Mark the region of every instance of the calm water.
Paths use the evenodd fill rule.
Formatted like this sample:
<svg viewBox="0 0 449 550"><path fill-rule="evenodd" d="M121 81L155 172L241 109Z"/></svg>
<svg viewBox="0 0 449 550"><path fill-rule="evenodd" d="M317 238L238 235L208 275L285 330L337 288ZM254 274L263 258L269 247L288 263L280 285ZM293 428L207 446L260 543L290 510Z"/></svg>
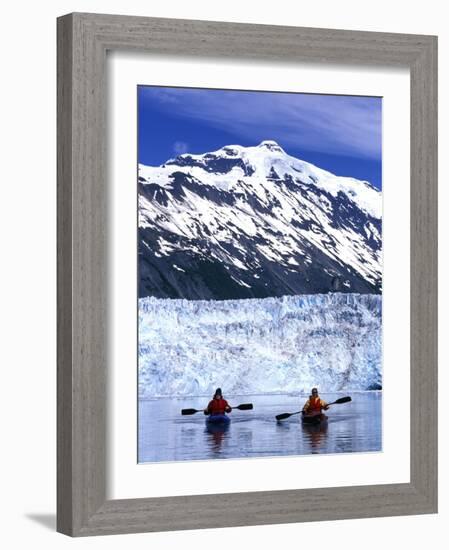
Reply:
<svg viewBox="0 0 449 550"><path fill-rule="evenodd" d="M302 427L298 414L280 422L276 422L275 415L285 412L294 412L300 409L307 398L288 395L264 396L225 396L231 405L251 402L255 405L252 411L234 410L230 415L232 421L227 429L217 428L210 430L206 427L204 414L200 413L190 416L181 416L180 411L184 408L203 409L209 400L205 398L180 398L149 400L139 402L139 462L194 460L271 456L302 455L318 453L343 453L381 451L382 445L381 414L382 392L350 393L353 402L331 406L327 414L329 419L326 426ZM329 402L348 394L322 394L323 399Z"/></svg>

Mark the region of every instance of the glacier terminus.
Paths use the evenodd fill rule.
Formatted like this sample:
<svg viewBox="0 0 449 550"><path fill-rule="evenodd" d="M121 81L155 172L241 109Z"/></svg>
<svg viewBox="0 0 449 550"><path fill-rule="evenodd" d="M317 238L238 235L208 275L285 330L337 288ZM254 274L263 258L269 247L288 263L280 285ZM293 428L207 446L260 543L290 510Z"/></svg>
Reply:
<svg viewBox="0 0 449 550"><path fill-rule="evenodd" d="M322 295L287 296L276 298L212 301L198 301L143 298L139 304L139 395L141 399L174 396L210 396L217 385L223 385L229 395L246 395L278 393L305 393L318 384L323 392L380 389L382 382L381 359L381 295L330 293Z"/></svg>

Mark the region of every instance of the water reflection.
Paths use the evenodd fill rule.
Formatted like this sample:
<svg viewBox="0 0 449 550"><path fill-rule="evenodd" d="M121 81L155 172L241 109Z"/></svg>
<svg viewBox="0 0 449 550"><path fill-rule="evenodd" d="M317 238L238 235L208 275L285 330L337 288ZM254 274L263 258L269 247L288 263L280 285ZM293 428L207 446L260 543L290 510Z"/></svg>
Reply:
<svg viewBox="0 0 449 550"><path fill-rule="evenodd" d="M205 432L209 449L214 454L220 453L225 436L229 432L230 424L213 424L207 423L206 425Z"/></svg>
<svg viewBox="0 0 449 550"><path fill-rule="evenodd" d="M302 424L302 429L305 440L309 444L311 453L316 454L320 452L320 449L324 448L326 443L328 430L328 422L327 421L317 424Z"/></svg>
<svg viewBox="0 0 449 550"><path fill-rule="evenodd" d="M200 460L262 456L281 456L378 451L382 449L381 411L382 405L382 392L368 392L352 395L353 402L329 408L327 425L302 425L300 417L294 416L278 423L275 419L276 414L287 411L295 411L298 407L298 396L270 396L234 397L235 401L254 401L254 411L233 411L230 425L207 425L203 415L181 416L180 409L188 407L202 408L204 399L196 398L187 400L177 399L164 399L139 402L139 462L175 461L180 460ZM324 396L331 402L343 394L331 394Z"/></svg>

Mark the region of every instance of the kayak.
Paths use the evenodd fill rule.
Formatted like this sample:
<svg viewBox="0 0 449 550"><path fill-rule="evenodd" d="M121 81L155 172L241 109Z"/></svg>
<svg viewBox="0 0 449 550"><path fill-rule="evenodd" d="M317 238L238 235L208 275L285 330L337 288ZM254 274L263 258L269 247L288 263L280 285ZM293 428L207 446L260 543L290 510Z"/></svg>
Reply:
<svg viewBox="0 0 449 550"><path fill-rule="evenodd" d="M230 417L225 414L215 414L213 415L209 415L206 419L206 423L209 425L218 425L225 426L229 424L230 422Z"/></svg>
<svg viewBox="0 0 449 550"><path fill-rule="evenodd" d="M317 414L313 415L302 415L302 424L308 426L312 426L324 424L326 422L327 422L328 417L324 414Z"/></svg>

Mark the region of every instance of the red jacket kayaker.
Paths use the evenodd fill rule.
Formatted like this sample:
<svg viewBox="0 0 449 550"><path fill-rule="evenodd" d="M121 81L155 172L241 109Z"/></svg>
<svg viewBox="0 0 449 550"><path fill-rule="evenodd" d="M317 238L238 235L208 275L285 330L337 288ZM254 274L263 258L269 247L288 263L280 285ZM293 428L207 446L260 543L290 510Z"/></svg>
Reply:
<svg viewBox="0 0 449 550"><path fill-rule="evenodd" d="M213 399L209 403L207 407L204 412L205 414L214 415L221 414L230 413L232 410L227 401L223 398L221 388L217 388L214 395Z"/></svg>
<svg viewBox="0 0 449 550"><path fill-rule="evenodd" d="M326 410L329 408L327 403L319 397L317 388L313 388L311 394L309 398L304 405L303 410L303 414L319 414L323 409Z"/></svg>

